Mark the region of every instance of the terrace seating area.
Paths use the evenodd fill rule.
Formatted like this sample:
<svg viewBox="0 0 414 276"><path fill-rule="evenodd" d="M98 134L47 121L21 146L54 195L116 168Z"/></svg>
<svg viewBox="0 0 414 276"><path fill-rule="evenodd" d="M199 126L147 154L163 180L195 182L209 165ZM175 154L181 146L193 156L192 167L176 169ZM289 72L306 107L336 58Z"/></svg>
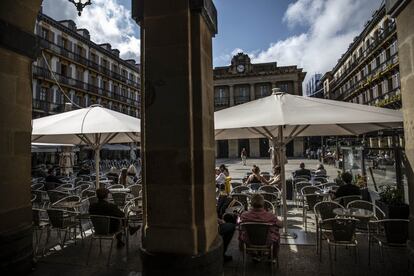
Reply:
<svg viewBox="0 0 414 276"><path fill-rule="evenodd" d="M281 239L276 262L268 262L266 258L259 260L253 258L249 252L268 249L260 246L260 236L266 234L266 224L260 229L253 229L251 233L259 233L253 240L259 243L259 247L246 247L246 256L239 247L238 231L247 225L238 227L226 253L234 258L231 262L224 262L224 275L388 275L393 274L408 275L408 260L405 245L408 221L402 220L389 220L377 206L359 198L349 198L337 200L330 200L327 191L336 188L329 177L327 183L317 183L302 187L298 195L293 193L292 200L288 200L288 229L297 235L296 239ZM33 184L33 207L35 252L37 257L37 267L32 275L50 275L64 266L66 274L78 273L82 275L100 274L111 275L141 275L142 267L139 251L141 242L140 231L133 235L129 235L125 228L120 229L127 244L125 248L111 248L114 234L109 235L105 231L105 218L90 216L87 212L89 204L97 199L93 194L94 184L68 179L68 183L54 193L64 198L50 200L49 194L40 191L41 181ZM128 224L135 225L142 223L142 206L140 194L141 185L121 187L116 184L106 186L112 191L109 200L117 205L125 214ZM266 197L265 209L280 216L282 212L280 200L281 192L277 187L262 186L255 190L235 184L231 196L238 201L227 211L239 213L250 208L250 199L252 194L259 193ZM236 165L229 165L230 173L234 178L234 182L242 182L238 175L244 178L248 169L242 170ZM127 190L124 197L116 197L121 189ZM297 160L293 160L286 168L295 168ZM269 160L258 160L254 162L265 162ZM40 193L41 199L36 198Z"/></svg>

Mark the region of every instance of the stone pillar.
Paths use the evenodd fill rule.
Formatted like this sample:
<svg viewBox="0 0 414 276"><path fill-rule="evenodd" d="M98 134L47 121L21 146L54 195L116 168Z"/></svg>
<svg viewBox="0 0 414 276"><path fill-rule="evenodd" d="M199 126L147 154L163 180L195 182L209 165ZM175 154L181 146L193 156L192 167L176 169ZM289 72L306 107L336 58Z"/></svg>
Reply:
<svg viewBox="0 0 414 276"><path fill-rule="evenodd" d="M256 158L260 157L260 141L257 137L257 139L249 139L250 147L250 157L252 158Z"/></svg>
<svg viewBox="0 0 414 276"><path fill-rule="evenodd" d="M408 249L411 266L411 273L414 272L413 266L414 260L414 174L413 170L414 166L414 94L412 93L414 89L414 22L413 18L414 10L414 1L404 1L408 3L402 10L395 13L397 26L397 30L399 50L400 69L402 102L403 106L405 145L405 153L407 158L405 166L409 194L410 216L410 224ZM403 1L394 1L395 2L403 2Z"/></svg>
<svg viewBox="0 0 414 276"><path fill-rule="evenodd" d="M31 1L15 0L5 0L0 3L0 106L0 177L1 181L0 188L0 270L2 275L25 275L30 273L32 265L32 214L30 201L31 197L30 185L31 161L30 143L31 139L32 62L36 59L39 53L34 32L35 20L40 7L40 0Z"/></svg>
<svg viewBox="0 0 414 276"><path fill-rule="evenodd" d="M233 85L229 85L229 106L234 106L234 87Z"/></svg>
<svg viewBox="0 0 414 276"><path fill-rule="evenodd" d="M293 140L294 157L303 157L304 149L304 141L303 137L298 137Z"/></svg>
<svg viewBox="0 0 414 276"><path fill-rule="evenodd" d="M255 98L255 85L256 84L252 83L250 85L250 101L253 101Z"/></svg>
<svg viewBox="0 0 414 276"><path fill-rule="evenodd" d="M239 156L238 147L238 140L236 139L232 139L228 140L228 150L229 158L237 158L241 156Z"/></svg>
<svg viewBox="0 0 414 276"><path fill-rule="evenodd" d="M214 130L214 97L212 63L212 37L216 31L216 10L211 0L200 1L186 0L137 0L133 16L141 26L142 101L142 114L141 137L143 153L143 203L144 215L142 239L142 252L143 275L222 275L222 242L218 233L214 179L215 157ZM168 174L159 173L167 170Z"/></svg>

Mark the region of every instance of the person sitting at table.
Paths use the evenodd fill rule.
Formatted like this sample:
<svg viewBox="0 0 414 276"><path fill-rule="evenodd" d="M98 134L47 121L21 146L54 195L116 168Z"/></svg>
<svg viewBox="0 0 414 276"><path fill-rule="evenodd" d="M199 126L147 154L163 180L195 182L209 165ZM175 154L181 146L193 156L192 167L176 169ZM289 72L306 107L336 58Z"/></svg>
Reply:
<svg viewBox="0 0 414 276"><path fill-rule="evenodd" d="M128 175L127 168L122 168L121 171L121 175L120 173L118 183L124 185L126 187L130 185L133 185L135 182L132 177Z"/></svg>
<svg viewBox="0 0 414 276"><path fill-rule="evenodd" d="M215 180L216 184L216 188L220 189L219 190L219 191L224 190L226 177L224 168L222 166L220 170L220 168L216 168L216 176Z"/></svg>
<svg viewBox="0 0 414 276"><path fill-rule="evenodd" d="M235 231L237 219L237 214L232 214L226 213L226 209L231 206L234 200L226 193L224 189L220 189L220 194L217 201L217 209L218 221L219 233L222 237L223 241L223 258L224 262L232 260L232 255L225 255L226 251Z"/></svg>
<svg viewBox="0 0 414 276"><path fill-rule="evenodd" d="M57 176L56 178L56 171L52 168L51 167L48 171L48 174L46 178L45 179L45 189L46 191L55 189L63 183Z"/></svg>
<svg viewBox="0 0 414 276"><path fill-rule="evenodd" d="M117 182L119 178L119 176L117 172L115 171L117 171L116 167L112 166L109 171L106 175L108 178L109 179L113 181L113 183L117 183Z"/></svg>
<svg viewBox="0 0 414 276"><path fill-rule="evenodd" d="M351 184L353 179L352 174L348 172L345 172L341 174L341 178L343 182L345 184L339 187L336 191L332 191L333 196L332 197L333 199L342 197L346 196L357 195L361 195L361 191L360 188L355 185Z"/></svg>
<svg viewBox="0 0 414 276"><path fill-rule="evenodd" d="M311 174L310 170L306 169L305 170L305 165L302 161L299 166L300 167L297 171L296 169L293 174L294 178L295 178L299 177L304 176L310 179L311 178Z"/></svg>
<svg viewBox="0 0 414 276"><path fill-rule="evenodd" d="M109 195L109 190L105 188L100 188L96 190L96 194L98 201L90 204L89 209L89 214L92 215L108 216L120 218L125 218L125 214L114 204L107 201L108 193ZM115 219L110 219L110 233L113 233L119 230L121 226L120 223L121 220ZM116 236L117 240L117 247L122 247L126 244L122 240L122 233L120 233ZM139 230L140 226L129 226L129 231L132 236L135 232Z"/></svg>
<svg viewBox="0 0 414 276"><path fill-rule="evenodd" d="M88 165L87 164L83 164L77 175L77 176L84 175L90 175L90 169Z"/></svg>
<svg viewBox="0 0 414 276"><path fill-rule="evenodd" d="M136 182L138 178L137 174L137 170L134 164L132 164L128 167L127 171L127 175L132 179L134 183Z"/></svg>
<svg viewBox="0 0 414 276"><path fill-rule="evenodd" d="M315 172L315 176L322 177L326 177L327 173L325 169L324 168L323 164L319 164L316 171Z"/></svg>
<svg viewBox="0 0 414 276"><path fill-rule="evenodd" d="M283 225L282 221L280 221L276 215L271 212L266 211L264 207L264 197L260 194L254 194L251 198L252 209L246 212L243 212L240 217L240 223L248 222L269 223L273 224L269 230L268 240L268 244L273 243L274 247L274 253L276 257L279 246L280 235L279 234L279 230ZM239 233L240 248L242 248L243 242L248 242L247 235L242 229Z"/></svg>
<svg viewBox="0 0 414 276"><path fill-rule="evenodd" d="M224 173L224 174L227 178L229 176L229 172L228 169L225 164L221 164L223 165L220 165L219 170Z"/></svg>
<svg viewBox="0 0 414 276"><path fill-rule="evenodd" d="M273 177L271 178L270 179L268 184L271 185L275 185L279 187L280 189L281 183L281 168L278 164L277 166L273 168Z"/></svg>
<svg viewBox="0 0 414 276"><path fill-rule="evenodd" d="M253 164L252 173L248 178L247 177L246 184L269 184L269 183L264 177L260 175L260 169L258 166L254 165ZM258 189L260 185L256 185L258 186L257 189Z"/></svg>

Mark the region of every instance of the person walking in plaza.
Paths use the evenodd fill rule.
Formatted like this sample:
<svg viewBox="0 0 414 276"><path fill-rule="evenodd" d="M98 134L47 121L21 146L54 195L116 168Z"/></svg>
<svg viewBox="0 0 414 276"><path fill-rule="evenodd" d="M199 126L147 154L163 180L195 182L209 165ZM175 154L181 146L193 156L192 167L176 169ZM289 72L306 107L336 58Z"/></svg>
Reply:
<svg viewBox="0 0 414 276"><path fill-rule="evenodd" d="M243 148L241 152L241 157L243 166L246 166L247 152L245 148Z"/></svg>

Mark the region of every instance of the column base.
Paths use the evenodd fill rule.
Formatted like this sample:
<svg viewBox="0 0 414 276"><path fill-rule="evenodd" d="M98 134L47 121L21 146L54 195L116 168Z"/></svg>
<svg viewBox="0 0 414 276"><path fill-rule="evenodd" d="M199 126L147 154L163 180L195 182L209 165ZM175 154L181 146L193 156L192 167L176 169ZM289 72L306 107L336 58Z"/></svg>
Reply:
<svg viewBox="0 0 414 276"><path fill-rule="evenodd" d="M2 233L0 235L0 275L25 275L29 274L32 270L33 264L33 252L32 241L33 237L32 230L32 226L28 225L12 232Z"/></svg>
<svg viewBox="0 0 414 276"><path fill-rule="evenodd" d="M159 253L151 253L142 248L141 249L141 256L143 268L143 276L154 276L158 275L162 276L169 275L192 276L196 275L199 276L206 276L223 275L223 249L222 240L219 236L214 243L210 251L196 256Z"/></svg>

